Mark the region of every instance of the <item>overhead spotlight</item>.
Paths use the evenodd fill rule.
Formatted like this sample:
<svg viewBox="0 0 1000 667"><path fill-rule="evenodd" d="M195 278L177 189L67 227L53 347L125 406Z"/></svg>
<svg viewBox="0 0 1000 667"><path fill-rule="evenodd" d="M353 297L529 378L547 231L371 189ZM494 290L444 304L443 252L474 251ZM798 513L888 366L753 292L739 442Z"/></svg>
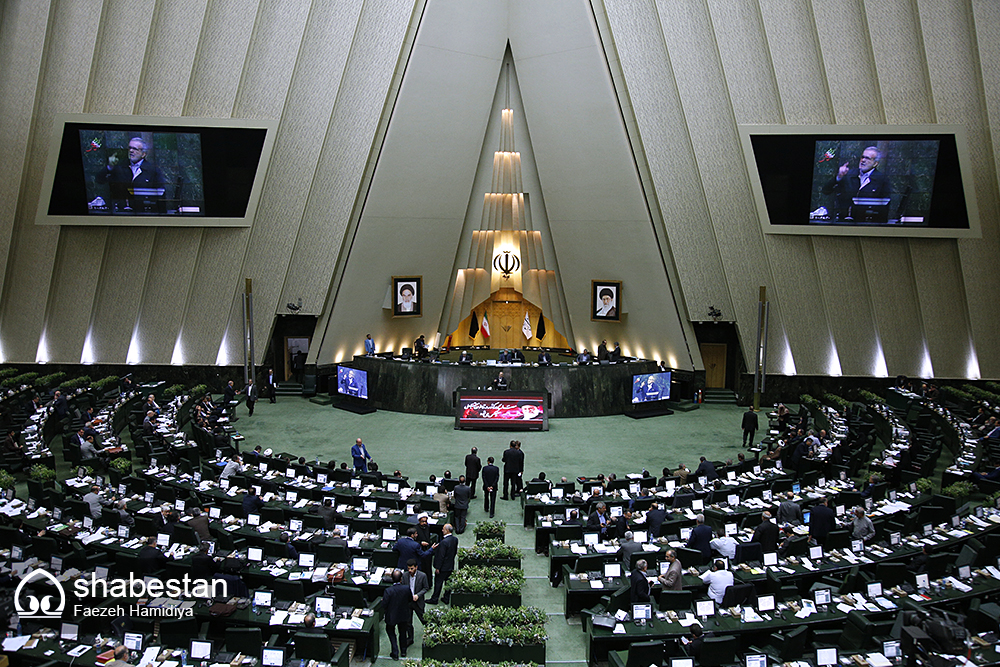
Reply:
<svg viewBox="0 0 1000 667"><path fill-rule="evenodd" d="M286 307L290 312L295 313L299 312L301 310L303 303L303 299L299 297L297 304L290 302L286 304Z"/></svg>

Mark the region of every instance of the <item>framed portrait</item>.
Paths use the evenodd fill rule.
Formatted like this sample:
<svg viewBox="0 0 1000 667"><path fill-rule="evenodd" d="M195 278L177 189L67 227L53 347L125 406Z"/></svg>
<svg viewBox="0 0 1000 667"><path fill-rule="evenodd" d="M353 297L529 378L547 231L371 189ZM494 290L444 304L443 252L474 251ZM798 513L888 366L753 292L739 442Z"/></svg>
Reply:
<svg viewBox="0 0 1000 667"><path fill-rule="evenodd" d="M591 303L592 321L620 321L622 285L621 281L606 281L592 280L592 296Z"/></svg>
<svg viewBox="0 0 1000 667"><path fill-rule="evenodd" d="M423 314L421 308L422 300L421 286L422 282L422 276L393 276L393 317L419 317Z"/></svg>

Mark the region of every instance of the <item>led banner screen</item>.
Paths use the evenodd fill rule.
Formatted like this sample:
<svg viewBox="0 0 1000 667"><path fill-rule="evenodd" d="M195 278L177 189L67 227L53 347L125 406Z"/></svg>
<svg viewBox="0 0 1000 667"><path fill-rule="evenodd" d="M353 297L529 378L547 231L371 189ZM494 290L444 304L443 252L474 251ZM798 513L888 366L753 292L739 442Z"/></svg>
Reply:
<svg viewBox="0 0 1000 667"><path fill-rule="evenodd" d="M945 126L848 128L837 126L794 127L786 126L740 126L747 165L765 232L771 233L947 237L979 237L979 225L974 196L962 177L967 176L964 135L960 128Z"/></svg>
<svg viewBox="0 0 1000 667"><path fill-rule="evenodd" d="M474 392L460 394L457 400L456 428L477 428L515 430L530 430L534 429L547 430L546 396L541 393L517 392Z"/></svg>

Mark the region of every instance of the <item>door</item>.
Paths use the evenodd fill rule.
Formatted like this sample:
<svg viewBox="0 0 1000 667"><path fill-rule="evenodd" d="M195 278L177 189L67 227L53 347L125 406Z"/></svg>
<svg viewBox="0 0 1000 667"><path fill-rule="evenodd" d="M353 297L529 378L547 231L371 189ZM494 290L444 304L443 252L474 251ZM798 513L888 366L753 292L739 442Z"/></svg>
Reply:
<svg viewBox="0 0 1000 667"><path fill-rule="evenodd" d="M304 366L306 357L308 353L311 340L309 337L293 337L285 336L284 357L285 365L284 372L284 381L292 380L301 384L303 380Z"/></svg>
<svg viewBox="0 0 1000 667"><path fill-rule="evenodd" d="M726 367L727 345L723 343L700 343L700 350L706 373L706 388L725 388L726 384Z"/></svg>

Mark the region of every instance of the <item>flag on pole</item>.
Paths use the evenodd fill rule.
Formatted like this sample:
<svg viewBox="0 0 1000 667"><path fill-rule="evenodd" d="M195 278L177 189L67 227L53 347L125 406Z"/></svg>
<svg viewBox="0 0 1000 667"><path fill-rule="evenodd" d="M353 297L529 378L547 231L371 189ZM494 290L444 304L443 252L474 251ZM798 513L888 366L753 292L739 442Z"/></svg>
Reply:
<svg viewBox="0 0 1000 667"><path fill-rule="evenodd" d="M540 340L544 338L546 332L543 314L540 312L539 316L538 323L536 330L536 337Z"/></svg>
<svg viewBox="0 0 1000 667"><path fill-rule="evenodd" d="M489 325L486 312L484 312L481 329L484 338L489 339L490 335Z"/></svg>
<svg viewBox="0 0 1000 667"><path fill-rule="evenodd" d="M522 332L529 341L532 337L532 329L528 313L526 310L524 317L522 328Z"/></svg>
<svg viewBox="0 0 1000 667"><path fill-rule="evenodd" d="M478 319L475 312L473 310L472 314L469 332L469 338L475 339L479 331L479 326Z"/></svg>

